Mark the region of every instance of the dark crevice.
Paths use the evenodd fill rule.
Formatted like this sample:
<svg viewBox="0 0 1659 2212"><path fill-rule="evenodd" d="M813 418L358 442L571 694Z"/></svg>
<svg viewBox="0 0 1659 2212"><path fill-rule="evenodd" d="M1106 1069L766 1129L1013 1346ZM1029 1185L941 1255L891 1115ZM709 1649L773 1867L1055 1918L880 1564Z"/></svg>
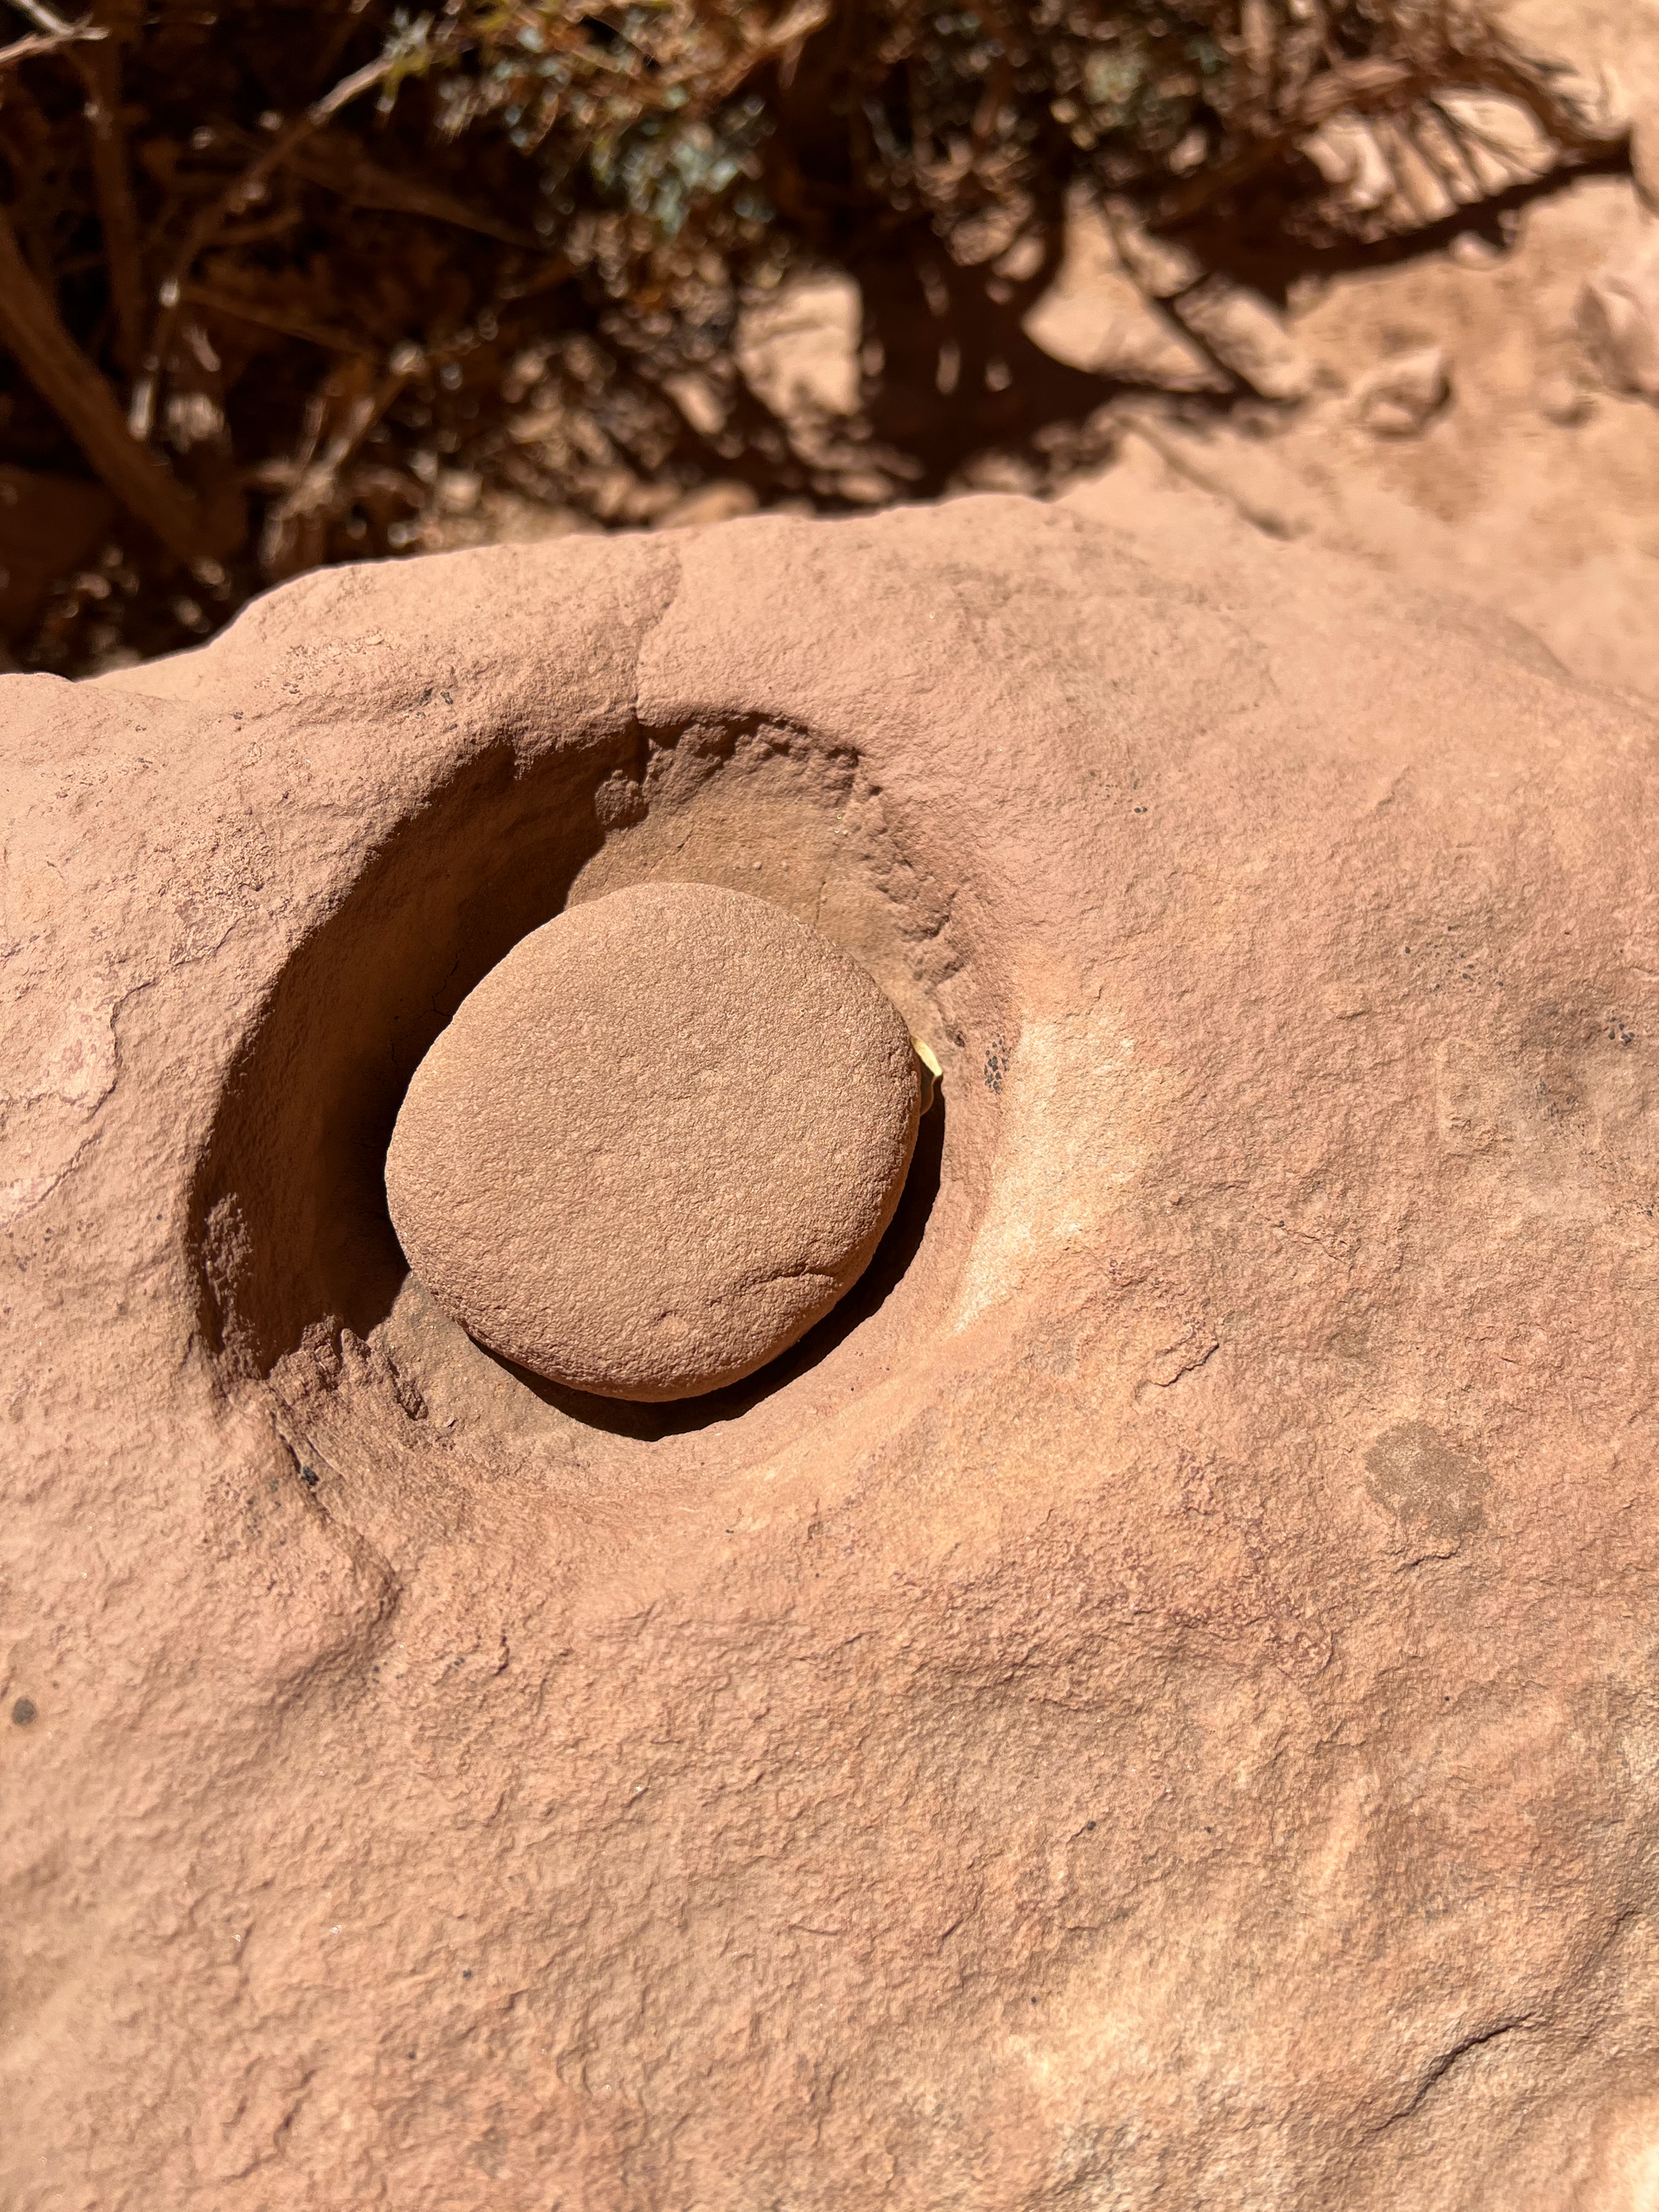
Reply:
<svg viewBox="0 0 1659 2212"><path fill-rule="evenodd" d="M1473 2053L1534 2024L1525 2016L1500 2023L1467 2037L1440 2056L1426 2069L1410 2098L1387 2116L1381 2125L1385 2129L1414 2117L1436 2087L1464 2060Z"/></svg>

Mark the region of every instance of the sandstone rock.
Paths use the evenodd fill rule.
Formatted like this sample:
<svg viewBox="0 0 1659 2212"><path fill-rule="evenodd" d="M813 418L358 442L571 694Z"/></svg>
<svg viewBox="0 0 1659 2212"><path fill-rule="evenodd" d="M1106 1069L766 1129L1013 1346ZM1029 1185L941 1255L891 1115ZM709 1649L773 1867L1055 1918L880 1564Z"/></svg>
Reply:
<svg viewBox="0 0 1659 2212"><path fill-rule="evenodd" d="M1571 328L1586 275L1640 244L1645 220L1624 177L1588 175L1529 207L1503 268L1477 276L1438 253L1335 276L1300 294L1293 328L1339 403L1317 399L1263 439L1236 421L1200 439L1173 424L1207 480L1224 491L1234 482L1274 536L1300 535L1451 601L1475 600L1523 626L1580 680L1659 696L1652 610L1659 601L1659 408L1627 401L1596 405L1582 389L1592 374ZM1350 396L1382 359L1444 340L1456 353L1457 401L1429 439L1370 442L1355 435ZM1541 401L1580 421L1586 435L1541 437ZM1202 494L1186 496L1195 532L1210 527ZM1109 475L1103 482L1102 512L1110 513ZM1128 439L1120 451L1133 457L1141 441Z"/></svg>
<svg viewBox="0 0 1659 2212"><path fill-rule="evenodd" d="M707 1392L747 1376L797 1341L861 1275L894 1212L913 1148L920 1100L918 1067L903 1020L854 962L776 906L702 884L645 884L575 909L527 936L471 993L417 1069L398 1117L385 1167L391 1215L411 1266L442 1308L490 1348L567 1387L625 1399L664 1400Z"/></svg>
<svg viewBox="0 0 1659 2212"><path fill-rule="evenodd" d="M1355 414L1363 427L1379 437L1403 437L1419 435L1446 404L1451 394L1450 359L1445 348L1435 345L1386 360L1363 381L1355 397Z"/></svg>
<svg viewBox="0 0 1659 2212"><path fill-rule="evenodd" d="M1653 158L1659 151L1659 0L1506 0L1503 23L1526 50L1554 61L1559 88L1585 112L1630 125L1633 171L1639 191L1654 175Z"/></svg>
<svg viewBox="0 0 1659 2212"><path fill-rule="evenodd" d="M1364 215L1386 208L1397 191L1395 169L1382 149L1376 130L1362 117L1344 112L1330 119L1302 143L1301 151L1311 160L1331 185L1337 188L1341 204L1353 215Z"/></svg>
<svg viewBox="0 0 1659 2212"><path fill-rule="evenodd" d="M1092 200L1076 194L1068 207L1068 222L1104 219L1119 263L1147 298L1169 302L1195 287L1205 276L1204 264L1188 247L1149 231L1131 202L1116 196L1105 203L1102 219L1092 218Z"/></svg>
<svg viewBox="0 0 1659 2212"><path fill-rule="evenodd" d="M1655 1125L1659 1124L1659 728L1480 608L1106 478L1087 502L982 499L833 524L756 518L701 534L575 538L306 576L189 657L86 685L0 678L7 834L0 1186L16 1190L1 1308L1 2203L286 2212L316 2207L1070 2212L1628 2212L1652 2176L1659 2029ZM385 1211L385 1151L410 1075L472 988L554 913L630 883L748 886L843 946L940 1052L946 1079L884 1252L807 1349L690 1407L569 1408L489 1359L411 1281Z"/></svg>
<svg viewBox="0 0 1659 2212"><path fill-rule="evenodd" d="M1659 401L1659 229L1655 229L1634 251L1610 263L1588 281L1579 305L1580 335L1598 370L1615 390Z"/></svg>
<svg viewBox="0 0 1659 2212"><path fill-rule="evenodd" d="M1176 315L1214 356L1261 397L1281 402L1300 400L1313 389L1313 365L1268 302L1258 294L1217 275L1205 279L1172 303Z"/></svg>
<svg viewBox="0 0 1659 2212"><path fill-rule="evenodd" d="M1499 97L1453 91L1441 94L1433 119L1422 118L1415 133L1379 135L1383 127L1349 113L1335 117L1303 143L1302 149L1333 188L1332 196L1363 232L1411 233L1548 174L1557 164L1559 150L1523 104ZM1452 241L1452 254L1472 266L1491 266L1497 257L1476 232Z"/></svg>
<svg viewBox="0 0 1659 2212"><path fill-rule="evenodd" d="M741 317L736 345L737 359L751 388L782 420L850 417L858 405L860 378L859 351L862 309L858 287L852 278L827 272L791 281L772 295L749 302Z"/></svg>
<svg viewBox="0 0 1659 2212"><path fill-rule="evenodd" d="M1142 280L1129 273L1123 248L1100 212L1079 199L1068 209L1065 256L1053 283L1024 321L1026 334L1053 358L1088 372L1164 390L1190 391L1230 390L1230 379L1169 315L1147 294L1151 282L1172 272L1150 252L1157 243L1131 232L1148 250L1135 258ZM1198 271L1184 252L1174 264L1176 270L1190 283Z"/></svg>
<svg viewBox="0 0 1659 2212"><path fill-rule="evenodd" d="M1502 243L1479 230L1471 229L1460 232L1451 239L1446 249L1447 257L1460 268L1474 271L1492 272L1503 265L1505 250Z"/></svg>

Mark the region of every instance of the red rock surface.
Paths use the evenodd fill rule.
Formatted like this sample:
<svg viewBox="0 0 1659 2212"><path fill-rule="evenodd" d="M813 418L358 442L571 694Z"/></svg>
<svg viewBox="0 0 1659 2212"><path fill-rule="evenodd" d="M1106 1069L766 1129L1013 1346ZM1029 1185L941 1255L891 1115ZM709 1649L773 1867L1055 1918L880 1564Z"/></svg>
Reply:
<svg viewBox="0 0 1659 2212"><path fill-rule="evenodd" d="M636 1402L676 1400L736 1382L796 1343L863 1274L897 1206L914 1147L920 1106L919 1065L901 1017L854 960L772 903L709 885L645 882L575 908L531 933L475 987L417 1068L398 1116L385 1166L389 1211L410 1267L442 1309L487 1347L568 1388Z"/></svg>
<svg viewBox="0 0 1659 2212"><path fill-rule="evenodd" d="M79 690L41 677L0 682L7 767L4 1708L5 1896L1 2200L10 2206L534 2208L1129 2207L1616 2212L1648 2200L1656 2158L1655 1433L1656 727L1636 702L1578 686L1519 629L1217 519L1205 537L1112 479L1073 506L982 499L844 525L753 519L702 534L503 550L304 579L190 658ZM379 1193L384 1151L408 1077L466 991L563 901L646 879L739 885L807 918L855 956L944 1058L945 1123L866 1281L775 1370L686 1408L577 1420L491 1363L409 1282Z"/></svg>

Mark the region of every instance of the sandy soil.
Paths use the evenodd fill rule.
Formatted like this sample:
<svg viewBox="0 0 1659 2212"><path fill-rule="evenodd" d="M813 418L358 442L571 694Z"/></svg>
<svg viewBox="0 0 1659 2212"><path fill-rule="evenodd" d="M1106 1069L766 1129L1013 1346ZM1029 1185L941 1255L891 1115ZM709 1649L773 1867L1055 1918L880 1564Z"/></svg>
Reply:
<svg viewBox="0 0 1659 2212"><path fill-rule="evenodd" d="M1184 426L1150 409L1112 470L1185 485L1199 503L1224 499L1268 533L1361 554L1390 574L1427 591L1474 599L1524 624L1579 677L1654 696L1659 689L1659 407L1611 390L1596 377L1574 328L1586 274L1630 252L1652 227L1625 178L1586 178L1521 212L1509 250L1489 248L1474 234L1415 261L1340 276L1294 301L1290 326L1317 367L1314 397L1289 416L1269 412L1209 428ZM1363 419L1365 381L1389 362L1433 346L1445 349L1450 397L1417 436L1377 435Z"/></svg>

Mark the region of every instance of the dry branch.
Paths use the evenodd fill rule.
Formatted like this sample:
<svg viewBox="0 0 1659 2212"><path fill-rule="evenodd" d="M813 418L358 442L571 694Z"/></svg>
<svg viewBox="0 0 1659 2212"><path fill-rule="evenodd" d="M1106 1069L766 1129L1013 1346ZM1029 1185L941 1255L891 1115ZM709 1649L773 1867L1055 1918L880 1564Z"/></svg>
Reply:
<svg viewBox="0 0 1659 2212"><path fill-rule="evenodd" d="M0 333L42 397L57 412L101 479L125 509L149 526L178 559L196 564L229 549L215 537L198 505L177 486L162 462L131 437L109 385L67 332L54 304L27 264L9 219L0 212Z"/></svg>
<svg viewBox="0 0 1659 2212"><path fill-rule="evenodd" d="M256 548L188 606L196 636L279 571L407 546L461 476L499 494L526 489L599 520L644 520L713 474L740 477L760 499L868 500L872 474L931 493L987 448L1029 458L1038 476L1101 404L1098 383L1040 354L1022 321L1059 265L1068 200L1089 195L1193 283L1270 235L1288 258L1397 234L1560 163L1601 159L1622 137L1571 78L1506 41L1484 0L993 0L949 11L918 0L428 0L414 19L394 0L296 0L204 10L194 0L73 0L90 17L71 23L54 0L12 0L35 35L0 51L1 338L27 366L0 427L0 463L72 467L44 410L53 407L122 503L192 560L219 536L219 500L251 496ZM868 368L851 419L827 442L748 387L733 341L745 302L798 267L840 269L859 285ZM127 545L132 607L106 590L85 633L153 652L177 643L176 571ZM1527 109L1543 132L1538 162L1487 137L1475 93ZM692 381L709 397L702 429L664 397ZM41 661L73 660L67 614ZM1344 169L1336 139L1364 146L1365 174ZM166 468L147 446L159 423L178 459Z"/></svg>
<svg viewBox="0 0 1659 2212"><path fill-rule="evenodd" d="M140 231L133 196L121 110L121 69L118 48L111 41L76 59L87 93L86 112L91 137L92 168L116 323L118 362L130 376L137 372L142 358L145 304Z"/></svg>
<svg viewBox="0 0 1659 2212"><path fill-rule="evenodd" d="M23 14L44 34L61 38L78 27L72 26L43 0L10 0L17 12Z"/></svg>
<svg viewBox="0 0 1659 2212"><path fill-rule="evenodd" d="M284 156L285 165L296 175L334 193L350 205L385 212L416 215L446 223L531 252L543 251L543 242L531 234L474 207L456 195L423 181L401 175L373 160L349 136L318 130L306 142L296 142Z"/></svg>
<svg viewBox="0 0 1659 2212"><path fill-rule="evenodd" d="M74 45L103 41L108 33L96 25L83 24L26 35L0 49L0 70Z"/></svg>
<svg viewBox="0 0 1659 2212"><path fill-rule="evenodd" d="M147 436L153 419L156 386L172 341L183 288L198 258L227 224L263 194L266 181L309 136L362 94L382 85L410 59L408 41L394 41L376 60L348 75L277 132L270 144L193 223L184 245L160 289L158 315L141 377L135 389L129 420L135 435Z"/></svg>
<svg viewBox="0 0 1659 2212"><path fill-rule="evenodd" d="M257 298L244 298L206 283L191 283L181 289L181 302L199 307L214 315L223 316L285 335L323 349L350 356L366 355L372 350L363 335Z"/></svg>

